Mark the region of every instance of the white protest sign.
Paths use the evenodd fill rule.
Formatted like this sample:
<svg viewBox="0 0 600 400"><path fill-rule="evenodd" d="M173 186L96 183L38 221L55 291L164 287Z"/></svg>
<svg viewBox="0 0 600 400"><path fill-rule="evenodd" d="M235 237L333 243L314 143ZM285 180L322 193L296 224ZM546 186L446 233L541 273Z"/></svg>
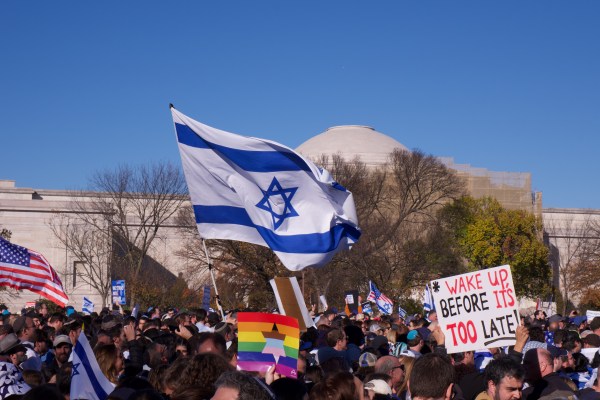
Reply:
<svg viewBox="0 0 600 400"><path fill-rule="evenodd" d="M588 323L590 323L594 318L599 317L600 317L600 311L591 310L587 310L586 315Z"/></svg>
<svg viewBox="0 0 600 400"><path fill-rule="evenodd" d="M354 298L352 294L347 294L345 298L346 304L354 304Z"/></svg>
<svg viewBox="0 0 600 400"><path fill-rule="evenodd" d="M319 298L320 301L322 305L324 310L326 310L328 309L328 305L326 299L324 295L320 295Z"/></svg>
<svg viewBox="0 0 600 400"><path fill-rule="evenodd" d="M452 353L476 350L492 347L500 347L514 345L516 329L520 323L515 292L510 267L507 265L436 280L430 283L440 326L445 336L445 342L448 353Z"/></svg>

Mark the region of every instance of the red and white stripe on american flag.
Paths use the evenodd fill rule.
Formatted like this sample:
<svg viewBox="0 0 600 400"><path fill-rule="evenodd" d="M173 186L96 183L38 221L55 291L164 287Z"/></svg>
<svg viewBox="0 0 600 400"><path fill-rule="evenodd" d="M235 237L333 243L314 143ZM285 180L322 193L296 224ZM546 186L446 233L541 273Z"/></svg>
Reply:
<svg viewBox="0 0 600 400"><path fill-rule="evenodd" d="M379 297L379 300L385 302L389 304L393 304L393 301L386 296L382 293L381 294Z"/></svg>
<svg viewBox="0 0 600 400"><path fill-rule="evenodd" d="M57 274L45 257L39 253L11 243L0 237L0 272L0 286L8 286L20 290L26 289L38 294L63 307L68 303L68 297L64 291L61 281Z"/></svg>
<svg viewBox="0 0 600 400"><path fill-rule="evenodd" d="M368 296L367 299L367 301L374 302L376 301L376 296L374 291L371 291Z"/></svg>

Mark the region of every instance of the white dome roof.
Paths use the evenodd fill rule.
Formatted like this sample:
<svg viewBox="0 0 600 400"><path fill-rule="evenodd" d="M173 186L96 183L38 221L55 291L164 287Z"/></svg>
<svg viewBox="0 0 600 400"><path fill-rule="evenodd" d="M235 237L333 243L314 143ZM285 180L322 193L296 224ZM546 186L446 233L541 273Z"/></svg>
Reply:
<svg viewBox="0 0 600 400"><path fill-rule="evenodd" d="M386 162L390 153L396 148L408 151L406 147L394 139L377 131L370 127L357 125L346 125L344 126L336 126L329 128L324 132L308 140L299 146L296 150L304 156L314 160L323 155L330 155L340 154L345 160L351 160L358 156L362 161L368 165L380 165Z"/></svg>

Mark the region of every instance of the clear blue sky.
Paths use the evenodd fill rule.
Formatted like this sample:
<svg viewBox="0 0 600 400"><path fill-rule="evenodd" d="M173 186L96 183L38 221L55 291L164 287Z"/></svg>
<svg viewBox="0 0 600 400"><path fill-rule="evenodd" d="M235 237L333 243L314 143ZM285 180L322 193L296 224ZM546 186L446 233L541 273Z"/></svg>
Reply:
<svg viewBox="0 0 600 400"><path fill-rule="evenodd" d="M439 156L453 156L455 161L493 170L532 172L534 189L543 192L545 207L600 207L599 161L600 135L600 1L390 1L368 2L342 1L27 1L7 0L0 2L0 179L15 179L19 187L58 189L83 188L92 172L124 163L138 164L153 160L179 161L168 102L195 119L224 130L273 139L293 148L332 125L367 124L408 146Z"/></svg>

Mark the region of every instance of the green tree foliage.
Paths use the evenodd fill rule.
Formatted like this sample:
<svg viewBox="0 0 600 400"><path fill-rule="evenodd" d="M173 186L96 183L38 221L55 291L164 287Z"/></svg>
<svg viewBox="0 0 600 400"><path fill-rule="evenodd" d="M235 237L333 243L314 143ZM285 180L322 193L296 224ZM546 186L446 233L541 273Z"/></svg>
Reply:
<svg viewBox="0 0 600 400"><path fill-rule="evenodd" d="M447 205L442 211L445 227L454 233L454 239L470 269L475 270L507 264L511 266L516 291L519 296L535 296L546 293L548 289L550 270L548 262L548 251L542 240L542 228L541 219L532 214L522 210L509 210L502 207L498 201L492 198L473 199L467 196L459 200Z"/></svg>

